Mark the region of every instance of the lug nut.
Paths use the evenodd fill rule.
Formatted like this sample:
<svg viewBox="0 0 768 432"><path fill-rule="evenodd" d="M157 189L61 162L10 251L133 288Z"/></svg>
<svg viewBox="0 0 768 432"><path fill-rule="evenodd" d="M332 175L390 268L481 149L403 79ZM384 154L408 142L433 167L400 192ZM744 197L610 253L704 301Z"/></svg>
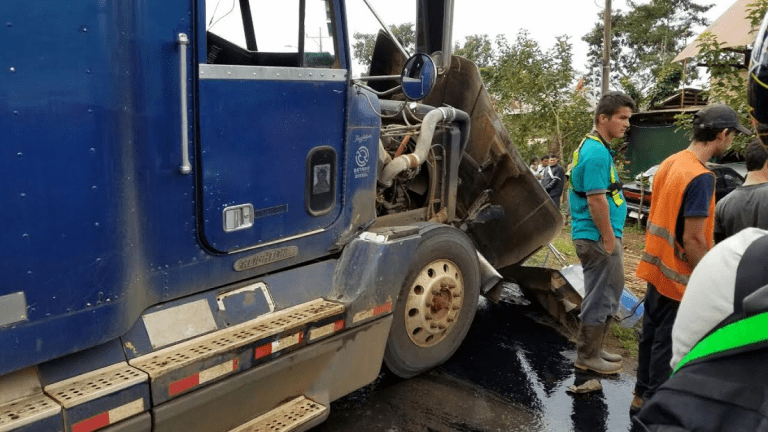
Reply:
<svg viewBox="0 0 768 432"><path fill-rule="evenodd" d="M432 292L433 295L440 295L441 291L438 289L433 289Z"/></svg>

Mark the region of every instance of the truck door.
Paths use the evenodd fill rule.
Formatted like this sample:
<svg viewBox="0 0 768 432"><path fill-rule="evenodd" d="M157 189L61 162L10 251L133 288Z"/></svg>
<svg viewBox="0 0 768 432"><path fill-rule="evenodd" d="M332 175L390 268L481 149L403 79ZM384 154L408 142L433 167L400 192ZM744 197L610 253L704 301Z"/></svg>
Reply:
<svg viewBox="0 0 768 432"><path fill-rule="evenodd" d="M205 24L197 35L199 65L197 83L200 173L199 225L202 238L207 247L220 252L230 252L249 248L277 240L318 231L331 224L339 214L342 206L340 185L347 74L341 56L335 7L332 0L209 0L204 4Z"/></svg>

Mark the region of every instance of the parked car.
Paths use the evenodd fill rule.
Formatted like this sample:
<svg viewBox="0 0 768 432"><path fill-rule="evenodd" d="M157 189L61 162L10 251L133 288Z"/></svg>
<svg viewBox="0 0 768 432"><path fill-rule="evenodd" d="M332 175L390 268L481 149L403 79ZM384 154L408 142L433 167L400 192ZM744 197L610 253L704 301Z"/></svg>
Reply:
<svg viewBox="0 0 768 432"><path fill-rule="evenodd" d="M636 219L643 221L647 220L649 214L652 194L653 179L660 165L658 164L653 166L644 172L636 176L634 181L627 183L623 185L623 191L627 204L629 218ZM717 202L737 187L744 183L746 177L747 171L744 161L724 164L712 163L707 163L706 166L715 173L716 181L716 185L715 198Z"/></svg>

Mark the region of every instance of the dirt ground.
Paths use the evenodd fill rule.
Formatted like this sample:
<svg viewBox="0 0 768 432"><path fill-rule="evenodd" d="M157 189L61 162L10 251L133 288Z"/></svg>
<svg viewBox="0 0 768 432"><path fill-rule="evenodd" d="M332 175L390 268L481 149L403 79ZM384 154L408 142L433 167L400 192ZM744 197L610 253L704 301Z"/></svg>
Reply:
<svg viewBox="0 0 768 432"><path fill-rule="evenodd" d="M644 249L645 229L628 219L625 227L623 240L625 285L637 298L642 299L645 295L646 283L634 275ZM563 256L565 260L565 264L560 263L550 252L543 250L536 254L526 264L556 268L579 263L570 235L570 225L566 224L561 232L552 242L555 247ZM634 374L637 366L637 340L639 328L639 324L619 335L616 329L606 339L605 343L608 350L620 354L625 357L624 364L625 371Z"/></svg>

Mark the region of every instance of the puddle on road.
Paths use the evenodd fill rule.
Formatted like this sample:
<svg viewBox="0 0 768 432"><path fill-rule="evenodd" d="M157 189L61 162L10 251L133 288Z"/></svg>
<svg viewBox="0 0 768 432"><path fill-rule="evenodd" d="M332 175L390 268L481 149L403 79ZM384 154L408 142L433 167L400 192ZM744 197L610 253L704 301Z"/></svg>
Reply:
<svg viewBox="0 0 768 432"><path fill-rule="evenodd" d="M469 432L516 431L578 431L601 432L627 431L629 427L628 409L635 378L624 374L612 379L591 375L574 376L575 347L555 331L522 314L517 307L503 304L494 306L482 301L474 322L465 342L448 362L438 369L408 380L401 380L383 372L376 382L333 403L329 419L313 432L359 430L397 432L424 431L465 431ZM596 393L573 395L565 391L577 378L580 382L592 378L599 378L604 389Z"/></svg>

